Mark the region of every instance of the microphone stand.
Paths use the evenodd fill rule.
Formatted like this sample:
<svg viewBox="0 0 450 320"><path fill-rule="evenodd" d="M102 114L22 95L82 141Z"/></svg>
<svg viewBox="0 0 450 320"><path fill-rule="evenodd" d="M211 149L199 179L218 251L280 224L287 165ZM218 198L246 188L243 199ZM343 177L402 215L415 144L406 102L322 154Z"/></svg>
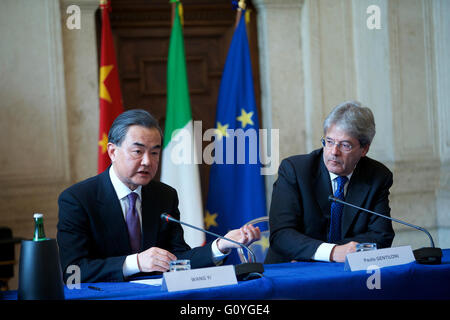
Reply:
<svg viewBox="0 0 450 320"><path fill-rule="evenodd" d="M224 240L231 242L240 246L246 249L249 254L249 263L243 263L234 266L236 274L239 280L247 280L252 278L256 276L261 278L264 271L263 264L256 262L256 257L253 251L247 246L243 244L215 233L206 230L173 218L169 215L164 213L159 217L167 222L171 221L194 229L205 233Z"/></svg>
<svg viewBox="0 0 450 320"><path fill-rule="evenodd" d="M423 232L427 235L431 243L431 247L424 247L419 249L413 250L413 253L417 262L421 264L441 264L442 252L441 248L436 248L433 240L430 233L424 228L395 218L386 216L364 208L348 203L331 195L327 198L331 201L337 202L363 211L401 224L405 225Z"/></svg>

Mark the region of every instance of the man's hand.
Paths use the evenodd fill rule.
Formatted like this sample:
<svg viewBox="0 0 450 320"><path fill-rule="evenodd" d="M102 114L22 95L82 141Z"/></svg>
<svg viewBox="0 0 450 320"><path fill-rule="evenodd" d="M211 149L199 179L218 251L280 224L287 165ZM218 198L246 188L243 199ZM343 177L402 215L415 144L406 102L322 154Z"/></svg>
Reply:
<svg viewBox="0 0 450 320"><path fill-rule="evenodd" d="M140 253L139 253L137 257L138 261L138 265L141 272L153 272L157 271L162 272L169 270L169 262L177 259L177 257L168 251L157 247L152 247Z"/></svg>
<svg viewBox="0 0 450 320"><path fill-rule="evenodd" d="M351 253L356 252L356 245L359 243L357 242L352 241L348 243L343 245L336 245L332 250L330 256L330 261L339 262L345 262L345 258L347 254Z"/></svg>
<svg viewBox="0 0 450 320"><path fill-rule="evenodd" d="M259 227L255 227L252 225L246 225L239 229L235 229L228 232L225 237L245 245L249 245L255 241L259 240L261 236ZM238 245L223 239L218 239L217 244L218 249L223 253L228 253L230 249L239 247Z"/></svg>

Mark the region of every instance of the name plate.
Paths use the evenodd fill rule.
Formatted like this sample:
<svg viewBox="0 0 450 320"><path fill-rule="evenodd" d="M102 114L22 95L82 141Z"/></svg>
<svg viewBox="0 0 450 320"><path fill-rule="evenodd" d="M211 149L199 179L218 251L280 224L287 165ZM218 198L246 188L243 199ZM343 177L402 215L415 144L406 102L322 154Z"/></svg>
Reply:
<svg viewBox="0 0 450 320"><path fill-rule="evenodd" d="M346 255L345 270L358 271L363 270L367 270L375 266L379 268L390 266L400 265L409 263L415 261L415 258L412 251L411 246L402 246L398 247L394 247L376 250L356 252Z"/></svg>
<svg viewBox="0 0 450 320"><path fill-rule="evenodd" d="M237 279L235 273L234 265L228 265L226 266L222 266L203 268L182 271L168 272L163 273L163 280L162 289L171 292L204 288L228 285L237 284Z"/></svg>

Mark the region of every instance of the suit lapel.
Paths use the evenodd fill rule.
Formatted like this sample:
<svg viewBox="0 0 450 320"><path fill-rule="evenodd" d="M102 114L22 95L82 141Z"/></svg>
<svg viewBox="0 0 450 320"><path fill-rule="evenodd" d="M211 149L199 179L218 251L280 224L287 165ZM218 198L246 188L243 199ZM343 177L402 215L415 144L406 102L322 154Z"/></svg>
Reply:
<svg viewBox="0 0 450 320"><path fill-rule="evenodd" d="M345 198L345 201L360 207L362 206L367 195L370 190L370 186L365 178L364 171L359 164L358 164L350 180ZM348 206L344 205L342 218L341 231L342 238L345 238L348 231L353 221L356 217L358 213L358 209Z"/></svg>
<svg viewBox="0 0 450 320"><path fill-rule="evenodd" d="M319 170L317 170L318 174L315 178L314 185L314 190L317 201L321 209L322 213L324 217L330 217L330 203L327 197L332 194L332 190L330 178L328 171L323 161L322 153L320 153L319 162Z"/></svg>
<svg viewBox="0 0 450 320"><path fill-rule="evenodd" d="M106 241L113 241L120 252L131 252L131 248L129 243L127 226L125 221L120 203L109 176L109 170L107 170L100 175L99 189L97 202L99 207L99 214L104 226L107 237Z"/></svg>
<svg viewBox="0 0 450 320"><path fill-rule="evenodd" d="M155 189L154 184L152 181L147 185L142 188L142 214L143 248L146 249L157 245L157 239L158 235L159 225L161 223L160 214L163 213L159 205L160 201L156 198L158 197L156 187Z"/></svg>

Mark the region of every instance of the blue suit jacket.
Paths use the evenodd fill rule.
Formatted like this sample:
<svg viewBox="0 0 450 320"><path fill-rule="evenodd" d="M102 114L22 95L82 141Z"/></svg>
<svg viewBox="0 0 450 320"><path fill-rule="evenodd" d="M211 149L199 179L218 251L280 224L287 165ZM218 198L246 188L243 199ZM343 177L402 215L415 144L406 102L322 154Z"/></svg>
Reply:
<svg viewBox="0 0 450 320"><path fill-rule="evenodd" d="M270 246L265 263L274 263L289 262L293 260L310 260L320 245L327 240L330 218L330 210L331 204L327 197L333 194L329 173L323 161L323 153L321 148L308 154L293 156L283 160L280 166L278 179L274 184L269 218L270 222ZM389 201L389 190L393 182L392 172L381 163L367 157L362 157L358 163L354 171L348 186L345 201L370 210L389 216L390 212ZM350 241L365 242L375 242L379 248L389 247L392 243L394 236L391 221L368 213L363 212L348 206L344 206L341 223L341 234L343 239L336 244L344 244Z"/></svg>
<svg viewBox="0 0 450 320"><path fill-rule="evenodd" d="M119 200L111 182L108 170L101 174L78 183L63 191L58 199L59 209L59 216L57 238L64 279L71 275L64 272L69 265L78 265L81 270L81 282L116 281L124 281L122 269L125 258L132 253L128 238L128 233ZM142 188L142 236L141 251L155 246L169 251L181 259L190 259L192 268L213 266L211 244L192 249L185 243L181 226L174 223L168 223L160 219L161 213L168 213L179 220L178 199L176 190L165 184L156 181L152 181Z"/></svg>

